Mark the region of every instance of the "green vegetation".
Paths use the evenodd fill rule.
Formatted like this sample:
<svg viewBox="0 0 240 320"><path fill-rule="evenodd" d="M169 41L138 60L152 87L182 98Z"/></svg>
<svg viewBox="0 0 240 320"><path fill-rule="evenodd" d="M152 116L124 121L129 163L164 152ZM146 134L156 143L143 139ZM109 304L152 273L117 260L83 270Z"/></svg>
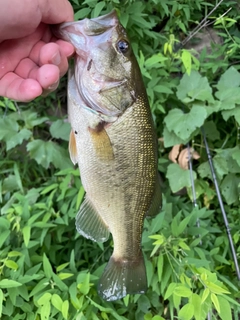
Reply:
<svg viewBox="0 0 240 320"><path fill-rule="evenodd" d="M187 47L181 47L181 43L215 6L217 1L189 0L151 0L147 1L129 0L72 0L76 19L104 14L115 8L118 12L121 22L127 29L142 71L159 139L159 168L162 178L164 198L162 212L152 220L146 220L142 244L146 262L149 286L147 294L129 296L113 303L103 301L97 296L96 285L110 255L113 244L111 240L104 244L94 243L77 234L75 227L75 217L84 195L79 176L79 171L72 165L67 151L68 145L69 125L66 121L66 78L62 82L59 90L46 98L39 98L28 104L17 103L1 98L0 103L0 207L0 319L22 319L33 320L62 319L91 320L104 319L168 320L172 319L189 320L220 319L225 320L240 319L240 303L239 282L237 278L228 239L211 175L201 130L203 125L207 136L238 258L240 254L240 212L239 205L240 171L240 48L239 1L223 1L208 18L209 28L213 28L221 38L220 43L212 44L208 50L205 42L200 53L196 53L187 42ZM191 182L186 157L180 157L188 141L197 154L193 163L193 176L196 190L197 206L193 205ZM169 153L176 144L179 152L169 160Z"/></svg>

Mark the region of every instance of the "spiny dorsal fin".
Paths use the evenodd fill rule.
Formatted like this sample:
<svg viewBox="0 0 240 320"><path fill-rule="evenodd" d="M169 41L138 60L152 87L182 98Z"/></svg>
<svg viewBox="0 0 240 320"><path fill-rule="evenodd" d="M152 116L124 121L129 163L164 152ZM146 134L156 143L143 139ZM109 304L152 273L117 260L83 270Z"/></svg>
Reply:
<svg viewBox="0 0 240 320"><path fill-rule="evenodd" d="M74 133L72 129L70 133L69 144L69 150L71 161L72 161L74 165L78 162L78 158L76 142L75 134Z"/></svg>

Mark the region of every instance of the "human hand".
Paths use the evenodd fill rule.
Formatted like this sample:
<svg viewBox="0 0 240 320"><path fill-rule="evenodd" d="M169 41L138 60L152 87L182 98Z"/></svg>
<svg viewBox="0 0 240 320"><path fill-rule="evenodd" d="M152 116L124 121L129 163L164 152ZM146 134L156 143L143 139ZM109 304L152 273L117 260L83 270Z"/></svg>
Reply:
<svg viewBox="0 0 240 320"><path fill-rule="evenodd" d="M21 0L0 0L1 11L0 16L1 25L0 30L0 96L4 96L15 100L24 101L29 101L42 94L46 94L56 89L60 79L66 72L68 68L68 63L67 58L74 54L74 48L70 43L57 39L51 32L50 25L73 20L73 11L70 3L66 0Z"/></svg>

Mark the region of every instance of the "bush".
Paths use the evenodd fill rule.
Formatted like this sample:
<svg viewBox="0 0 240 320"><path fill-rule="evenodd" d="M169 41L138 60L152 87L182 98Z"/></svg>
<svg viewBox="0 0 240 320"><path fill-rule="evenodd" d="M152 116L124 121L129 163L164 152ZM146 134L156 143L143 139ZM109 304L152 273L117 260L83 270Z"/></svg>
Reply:
<svg viewBox="0 0 240 320"><path fill-rule="evenodd" d="M1 141L0 166L1 177L0 186L1 215L0 220L0 314L3 319L72 319L120 319L168 320L176 318L183 320L223 319L239 319L239 285L226 231L209 166L201 128L205 131L208 140L219 185L238 258L240 237L239 226L240 150L239 146L240 132L240 57L239 2L235 1L222 2L207 19L211 31L204 29L205 33L217 34L217 44L203 43L204 50L195 51L195 44L183 47L184 40L215 6L215 1L128 0L122 1L72 0L76 19L104 14L115 8L122 23L127 29L143 75L159 139L159 169L161 173L164 198L162 212L153 219L145 221L142 244L146 262L149 289L146 294L128 296L116 302L105 302L97 295L96 284L110 256L113 244L111 239L106 244L94 243L77 234L74 219L84 195L84 191L79 178L79 171L72 166L67 150L67 144L70 128L66 120L66 78L62 82L58 91L45 98L39 98L28 104L18 104L4 98L0 99L0 137ZM193 177L196 195L195 201L188 166L188 142L193 158Z"/></svg>

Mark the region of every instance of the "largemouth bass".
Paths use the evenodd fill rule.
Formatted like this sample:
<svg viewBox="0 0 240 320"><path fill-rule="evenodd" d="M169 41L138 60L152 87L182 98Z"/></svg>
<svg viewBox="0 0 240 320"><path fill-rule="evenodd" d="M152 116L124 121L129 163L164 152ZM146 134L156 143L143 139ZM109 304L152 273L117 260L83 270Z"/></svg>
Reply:
<svg viewBox="0 0 240 320"><path fill-rule="evenodd" d="M128 294L146 292L147 286L146 271L141 246L141 237L145 215L154 215L159 212L161 204L161 194L157 169L157 143L151 113L139 67L132 51L125 29L121 26L115 12L111 13L98 18L60 24L54 32L57 36L72 43L76 49L75 64L74 71L70 72L68 87L68 107L69 119L72 129L69 145L70 156L74 164L78 163L82 182L86 193L85 198L76 217L76 228L81 235L94 241L103 242L109 238L109 232L113 234L114 250L99 282L98 291L103 298L109 301L119 299Z"/></svg>

